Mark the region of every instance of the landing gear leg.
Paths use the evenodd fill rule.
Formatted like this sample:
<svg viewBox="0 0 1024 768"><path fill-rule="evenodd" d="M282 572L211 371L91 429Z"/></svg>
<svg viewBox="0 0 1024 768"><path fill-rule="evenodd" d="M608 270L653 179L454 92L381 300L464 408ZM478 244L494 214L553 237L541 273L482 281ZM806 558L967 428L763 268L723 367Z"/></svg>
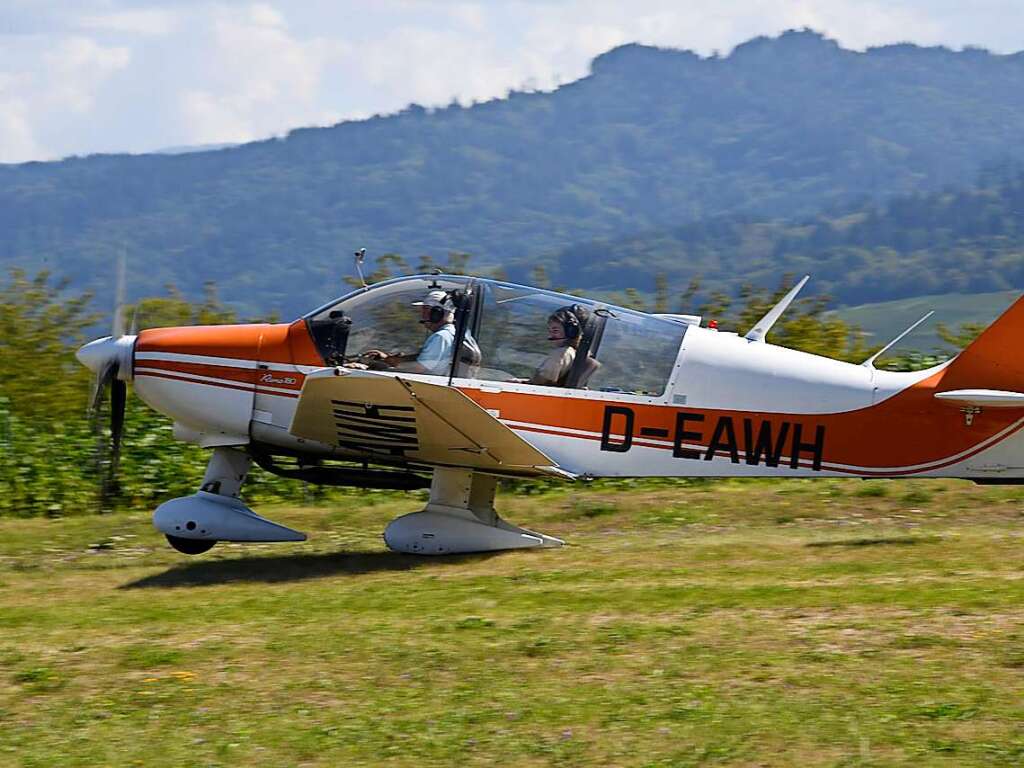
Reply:
<svg viewBox="0 0 1024 768"><path fill-rule="evenodd" d="M250 456L239 448L222 447L214 449L204 475L201 491L233 498L238 498L240 489L246 478L252 463Z"/></svg>
<svg viewBox="0 0 1024 768"><path fill-rule="evenodd" d="M417 554L449 554L543 547L560 547L564 541L512 525L501 519L494 508L497 478L468 470L436 469L433 475L429 501L424 510L399 517L388 525L384 533L386 545L394 551Z"/></svg>

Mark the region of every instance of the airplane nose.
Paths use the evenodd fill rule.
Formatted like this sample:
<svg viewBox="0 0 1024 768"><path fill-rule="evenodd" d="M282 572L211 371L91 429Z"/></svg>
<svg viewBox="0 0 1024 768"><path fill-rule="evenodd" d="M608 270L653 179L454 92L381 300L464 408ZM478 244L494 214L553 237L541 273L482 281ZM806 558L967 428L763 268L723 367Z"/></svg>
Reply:
<svg viewBox="0 0 1024 768"><path fill-rule="evenodd" d="M110 336L103 337L87 343L78 349L75 355L78 361L84 366L97 375L112 363L118 363L118 378L125 380L130 380L132 371L132 361L134 344L137 337L133 335L126 335L116 339Z"/></svg>

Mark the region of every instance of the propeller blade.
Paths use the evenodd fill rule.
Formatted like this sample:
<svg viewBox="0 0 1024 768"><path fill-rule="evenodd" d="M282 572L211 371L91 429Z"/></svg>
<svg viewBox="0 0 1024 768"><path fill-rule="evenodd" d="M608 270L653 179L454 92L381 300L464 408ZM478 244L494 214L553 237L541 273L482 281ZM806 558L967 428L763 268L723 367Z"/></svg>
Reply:
<svg viewBox="0 0 1024 768"><path fill-rule="evenodd" d="M118 368L117 364L112 362L106 365L95 378L88 412L90 416L94 421L94 432L96 427L95 420L101 409L103 399L107 385L116 378Z"/></svg>
<svg viewBox="0 0 1024 768"><path fill-rule="evenodd" d="M99 498L100 512L110 509L111 498L118 493L117 472L119 464L127 391L127 384L118 378L119 366L115 360L103 367L96 378L90 405L89 413L96 442L94 465L100 479ZM110 433L109 444L100 424L100 417L108 387L110 392Z"/></svg>
<svg viewBox="0 0 1024 768"><path fill-rule="evenodd" d="M91 369L99 368L90 402L89 414L96 440L94 463L100 482L99 493L99 512L110 510L113 498L120 493L117 478L123 433L127 392L127 385L119 376L120 360L122 356L120 344L125 333L126 251L123 247L117 265L115 296L111 337L93 342L79 350L79 359ZM105 439L99 418L108 386L110 391L110 443ZM136 320L134 315L132 319L133 333Z"/></svg>
<svg viewBox="0 0 1024 768"><path fill-rule="evenodd" d="M115 377L111 383L111 412L110 416L111 448L108 470L108 488L116 491L118 487L117 474L119 463L123 433L127 392L127 386L125 382Z"/></svg>
<svg viewBox="0 0 1024 768"><path fill-rule="evenodd" d="M115 304L112 325L112 338L117 339L124 335L125 331L124 314L126 277L126 250L122 248L117 267L116 283Z"/></svg>

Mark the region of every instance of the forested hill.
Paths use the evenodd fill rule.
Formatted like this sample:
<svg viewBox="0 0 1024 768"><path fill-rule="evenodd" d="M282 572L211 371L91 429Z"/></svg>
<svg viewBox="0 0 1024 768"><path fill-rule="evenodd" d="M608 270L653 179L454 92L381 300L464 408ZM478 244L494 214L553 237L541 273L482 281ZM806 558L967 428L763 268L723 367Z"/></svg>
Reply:
<svg viewBox="0 0 1024 768"><path fill-rule="evenodd" d="M541 262L554 284L612 292L626 286L650 291L658 274L674 289L685 287L694 277L701 280L705 297L711 290L734 294L746 283L758 286L775 285L783 274L812 274L815 294L829 294L837 303L851 305L943 293L980 293L1024 288L1024 171L1003 170L986 174L972 187L895 197L884 203L869 202L831 213L793 220L762 220L746 216L720 217L667 230L657 230L628 237L577 244ZM536 268L535 260L511 265L512 277L523 278Z"/></svg>
<svg viewBox="0 0 1024 768"><path fill-rule="evenodd" d="M853 53L810 31L752 40L725 57L701 58L691 53L628 44L594 59L590 76L549 93L518 93L484 104L429 111L413 106L396 115L292 132L287 138L189 155L101 156L0 167L0 265L48 266L81 286L109 284L111 255L125 246L132 260L131 293L152 293L171 281L193 294L203 280L217 280L225 297L262 312L277 308L290 315L335 292L353 249L365 245L371 253L398 252L410 258L456 250L473 252L477 264L544 256L578 242L661 229L728 214L796 218L866 198L875 199L973 182L982 168L1024 159L1024 54L997 56L974 48L961 52L902 44Z"/></svg>

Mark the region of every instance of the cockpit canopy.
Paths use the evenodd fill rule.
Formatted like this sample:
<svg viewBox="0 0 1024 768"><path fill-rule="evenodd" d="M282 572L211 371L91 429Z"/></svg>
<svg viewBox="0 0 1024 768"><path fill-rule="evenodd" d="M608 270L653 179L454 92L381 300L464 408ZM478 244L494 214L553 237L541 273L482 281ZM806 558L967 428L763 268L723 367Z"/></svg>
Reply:
<svg viewBox="0 0 1024 768"><path fill-rule="evenodd" d="M660 397L667 386L686 326L678 322L569 295L488 279L441 275L398 278L354 292L311 313L305 318L321 355L329 365L403 370L475 381L512 382L542 386L538 373L554 356L564 363L559 380L545 385ZM448 337L448 356L444 369L418 367L416 361L433 333ZM443 290L452 300L451 324L446 324L440 309L435 315L422 311L418 304L432 291ZM570 321L561 323L565 340L551 338L551 316ZM438 318L439 324L427 326L430 318Z"/></svg>

